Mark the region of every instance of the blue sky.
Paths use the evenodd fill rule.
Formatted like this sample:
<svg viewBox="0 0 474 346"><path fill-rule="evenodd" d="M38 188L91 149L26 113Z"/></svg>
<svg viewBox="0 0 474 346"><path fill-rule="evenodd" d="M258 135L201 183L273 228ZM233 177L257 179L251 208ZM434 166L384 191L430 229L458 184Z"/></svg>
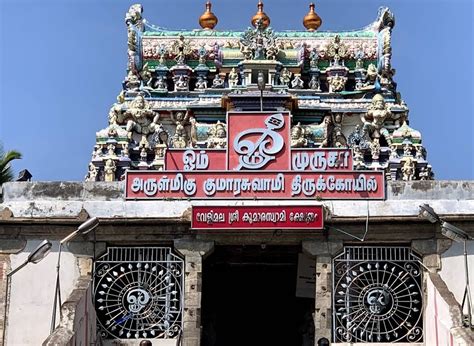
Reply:
<svg viewBox="0 0 474 346"><path fill-rule="evenodd" d="M126 32L124 17L129 6L135 2L117 0L0 0L0 139L6 149L16 149L23 153L24 158L14 163L15 172L27 167L33 175L34 180L83 180L93 147L96 131L106 127L108 111L120 90L122 81L126 74ZM347 30L361 28L374 21L380 6L389 6L397 18L392 40L393 50L392 65L397 71L395 78L402 96L410 108L410 125L422 132L424 144L437 179L474 179L473 72L473 5L471 0L344 0L321 0L316 2L316 11L323 19L321 30ZM205 0L141 1L144 7L144 17L151 23L162 27L191 29L198 28L198 19L204 9ZM247 28L256 9L257 0L213 0L213 12L219 17L218 30L241 30ZM265 12L271 17L271 25L275 30L302 29L302 18L307 13L309 1L265 0Z"/></svg>

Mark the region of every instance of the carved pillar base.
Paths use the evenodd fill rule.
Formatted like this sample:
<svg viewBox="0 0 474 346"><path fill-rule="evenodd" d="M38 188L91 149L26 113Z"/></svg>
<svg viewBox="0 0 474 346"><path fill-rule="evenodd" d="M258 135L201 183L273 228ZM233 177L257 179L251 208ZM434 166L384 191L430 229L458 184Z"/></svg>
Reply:
<svg viewBox="0 0 474 346"><path fill-rule="evenodd" d="M305 241L302 244L303 252L316 259L316 272L315 295L315 312L314 316L315 334L315 346L320 338L326 338L331 341L332 329L332 257L342 250L343 242L327 242Z"/></svg>
<svg viewBox="0 0 474 346"><path fill-rule="evenodd" d="M209 242L190 240L183 240L175 240L174 245L175 249L185 258L185 270L183 327L182 346L200 346L201 334L201 308L202 286L202 260L212 252L214 248L214 242Z"/></svg>

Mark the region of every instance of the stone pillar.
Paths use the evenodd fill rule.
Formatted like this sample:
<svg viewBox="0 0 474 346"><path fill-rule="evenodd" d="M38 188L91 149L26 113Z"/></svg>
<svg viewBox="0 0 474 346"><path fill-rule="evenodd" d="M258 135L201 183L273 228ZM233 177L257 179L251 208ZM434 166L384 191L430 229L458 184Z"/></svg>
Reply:
<svg viewBox="0 0 474 346"><path fill-rule="evenodd" d="M420 240L412 240L411 244L411 248L419 254L423 256L422 260L424 267L433 273L441 269L441 254L445 252L452 244L452 240L448 239L422 239Z"/></svg>
<svg viewBox="0 0 474 346"><path fill-rule="evenodd" d="M342 241L335 241L331 242L327 241L303 241L302 246L304 253L314 258L316 262L315 304L314 322L315 328L315 345L317 345L317 340L324 337L331 341L332 329L332 258L342 250L343 245Z"/></svg>
<svg viewBox="0 0 474 346"><path fill-rule="evenodd" d="M205 257L212 253L215 244L211 242L192 240L179 239L174 242L175 249L185 258L184 297L183 327L182 342L182 346L200 346L201 334L201 307L202 285L202 262Z"/></svg>
<svg viewBox="0 0 474 346"><path fill-rule="evenodd" d="M23 250L26 244L26 240L15 240L1 239L0 242L0 310L0 345L2 345L6 342L3 339L4 334L4 325L6 328L8 321L8 309L7 312L7 321L4 320L5 312L7 308L9 300L9 297L6 297L7 281L7 274L11 271L10 260L10 255L15 254Z"/></svg>

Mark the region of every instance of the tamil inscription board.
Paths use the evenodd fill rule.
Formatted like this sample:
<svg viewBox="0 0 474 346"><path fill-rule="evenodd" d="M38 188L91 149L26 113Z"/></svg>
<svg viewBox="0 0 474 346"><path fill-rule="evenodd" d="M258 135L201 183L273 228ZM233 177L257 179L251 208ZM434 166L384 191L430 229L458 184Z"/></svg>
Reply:
<svg viewBox="0 0 474 346"><path fill-rule="evenodd" d="M291 148L291 115L287 112L229 112L227 116L227 149L217 149L194 148L186 149L168 149L165 154L165 171L128 171L126 175L126 199L247 199L385 199L385 181L383 171L354 171L352 153L350 149L336 148Z"/></svg>

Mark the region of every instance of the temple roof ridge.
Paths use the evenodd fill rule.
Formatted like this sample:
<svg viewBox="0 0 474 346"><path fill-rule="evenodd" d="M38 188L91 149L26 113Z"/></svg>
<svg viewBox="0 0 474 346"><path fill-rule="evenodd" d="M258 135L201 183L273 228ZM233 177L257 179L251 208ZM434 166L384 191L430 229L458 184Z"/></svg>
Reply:
<svg viewBox="0 0 474 346"><path fill-rule="evenodd" d="M336 35L343 37L371 37L384 28L388 26L393 27L395 23L394 15L388 7L380 7L378 11L377 18L371 23L363 27L350 30L320 30L311 32L306 30L277 30L273 29L277 37L330 37ZM194 29L186 29L182 28L178 29L161 27L153 24L144 19L143 21L144 27L143 35L148 36L176 36L183 35L188 36L211 37L237 37L243 34L246 30L212 30L196 28Z"/></svg>

